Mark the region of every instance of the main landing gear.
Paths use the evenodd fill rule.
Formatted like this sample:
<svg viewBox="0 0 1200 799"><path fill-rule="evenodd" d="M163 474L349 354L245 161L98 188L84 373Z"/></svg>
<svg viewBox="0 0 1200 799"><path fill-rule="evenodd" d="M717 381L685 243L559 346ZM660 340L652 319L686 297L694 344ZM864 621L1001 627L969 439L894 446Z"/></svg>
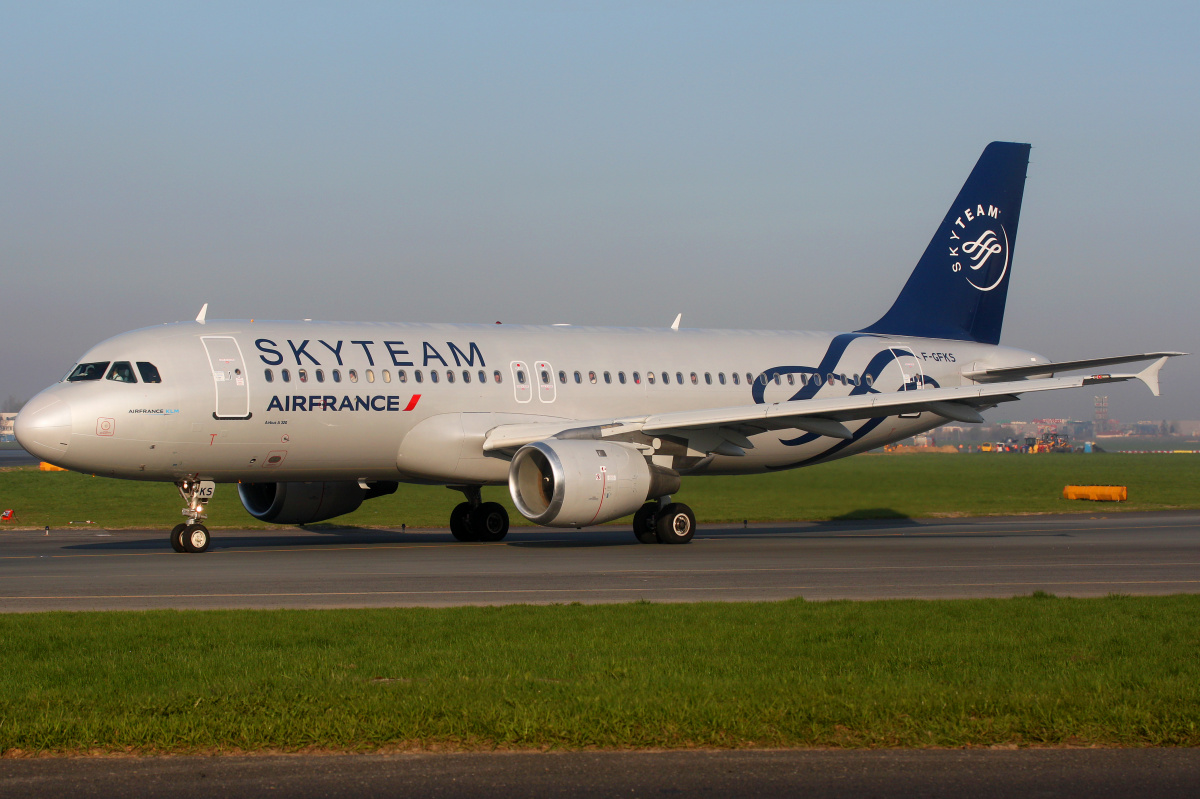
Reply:
<svg viewBox="0 0 1200 799"><path fill-rule="evenodd" d="M191 481L186 480L175 483L186 505L182 512L188 521L175 526L170 534L170 543L175 552L202 553L208 550L210 543L209 531L199 520L208 518L203 510L215 492L215 484L211 481Z"/></svg>
<svg viewBox="0 0 1200 799"><path fill-rule="evenodd" d="M669 496L645 503L633 516L633 530L639 542L646 544L660 543L667 544L685 544L691 541L694 535L696 526L695 516L690 507L682 503L672 503Z"/></svg>
<svg viewBox="0 0 1200 799"><path fill-rule="evenodd" d="M507 511L502 504L491 502L482 502L480 486L449 486L453 489L460 491L465 495L466 501L456 506L452 511L450 517L450 530L455 539L466 542L499 542L506 536L509 529L509 519Z"/></svg>

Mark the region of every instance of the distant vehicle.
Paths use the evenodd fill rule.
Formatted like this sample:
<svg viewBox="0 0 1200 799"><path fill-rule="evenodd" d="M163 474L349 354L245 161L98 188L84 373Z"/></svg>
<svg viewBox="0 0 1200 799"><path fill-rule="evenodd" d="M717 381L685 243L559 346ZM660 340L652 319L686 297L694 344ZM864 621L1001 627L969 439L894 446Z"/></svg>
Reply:
<svg viewBox="0 0 1200 799"><path fill-rule="evenodd" d="M693 511L670 499L687 475L761 473L822 463L911 437L951 421L980 423L982 412L1021 394L1137 379L1158 395L1158 373L1173 351L1053 363L1037 353L999 346L1030 145L995 141L987 146L891 308L875 324L845 333L706 330L644 329L553 326L206 321L206 305L195 320L120 334L91 348L60 382L31 399L16 419L15 434L25 449L46 461L82 472L130 479L175 482L187 507L169 539L177 551L204 552L209 546L205 509L218 483L235 483L244 508L258 520L289 525L318 522L356 510L364 500L392 493L401 481L449 486L466 497L448 514L452 534L462 541L499 541L508 532L509 516L501 504L481 501L481 486L506 484L519 513L541 526L579 528L633 514L633 531L641 542L688 543L696 531ZM613 284L600 274L594 290L624 292L632 302L670 305L671 297L645 297L637 286ZM1153 360L1139 373L1054 377L1059 373ZM348 274L345 290L361 289ZM746 278L731 268L729 283Z"/></svg>

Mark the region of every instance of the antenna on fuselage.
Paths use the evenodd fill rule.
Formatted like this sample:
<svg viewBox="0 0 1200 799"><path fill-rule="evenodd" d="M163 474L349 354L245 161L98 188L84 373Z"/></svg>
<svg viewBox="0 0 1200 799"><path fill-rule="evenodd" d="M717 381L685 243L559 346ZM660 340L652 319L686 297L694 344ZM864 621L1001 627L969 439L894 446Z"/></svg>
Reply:
<svg viewBox="0 0 1200 799"><path fill-rule="evenodd" d="M679 326L681 321L682 313L680 312L675 319L670 328L674 331L679 331Z"/></svg>
<svg viewBox="0 0 1200 799"><path fill-rule="evenodd" d="M195 321L201 324L205 324L206 319L205 319L208 306L208 303L205 303L200 310L197 316Z"/></svg>

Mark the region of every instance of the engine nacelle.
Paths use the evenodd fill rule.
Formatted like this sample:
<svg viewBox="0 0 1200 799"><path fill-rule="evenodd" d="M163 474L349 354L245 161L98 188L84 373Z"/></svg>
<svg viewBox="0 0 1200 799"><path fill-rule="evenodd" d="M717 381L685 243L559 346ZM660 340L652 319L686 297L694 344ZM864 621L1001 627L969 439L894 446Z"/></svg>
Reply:
<svg viewBox="0 0 1200 799"><path fill-rule="evenodd" d="M366 499L395 492L397 483L376 483L365 489L355 481L325 482L240 483L238 487L239 498L247 511L258 520L281 524L303 524L314 523L352 512Z"/></svg>
<svg viewBox="0 0 1200 799"><path fill-rule="evenodd" d="M550 439L529 444L518 450L511 463L509 473L510 494L519 512L534 523L556 527L579 527L606 522L634 512L650 498L674 493L681 486L678 473L651 464L636 447L627 444L597 440L566 440Z"/></svg>

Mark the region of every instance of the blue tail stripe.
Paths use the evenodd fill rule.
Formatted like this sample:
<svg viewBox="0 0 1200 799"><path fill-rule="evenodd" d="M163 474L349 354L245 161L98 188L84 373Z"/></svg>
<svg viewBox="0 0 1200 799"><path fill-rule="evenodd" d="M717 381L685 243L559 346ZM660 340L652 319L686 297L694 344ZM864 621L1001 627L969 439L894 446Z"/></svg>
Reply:
<svg viewBox="0 0 1200 799"><path fill-rule="evenodd" d="M892 307L880 320L859 332L974 341L990 344L999 344L1030 150L1028 143L992 142L986 148Z"/></svg>

